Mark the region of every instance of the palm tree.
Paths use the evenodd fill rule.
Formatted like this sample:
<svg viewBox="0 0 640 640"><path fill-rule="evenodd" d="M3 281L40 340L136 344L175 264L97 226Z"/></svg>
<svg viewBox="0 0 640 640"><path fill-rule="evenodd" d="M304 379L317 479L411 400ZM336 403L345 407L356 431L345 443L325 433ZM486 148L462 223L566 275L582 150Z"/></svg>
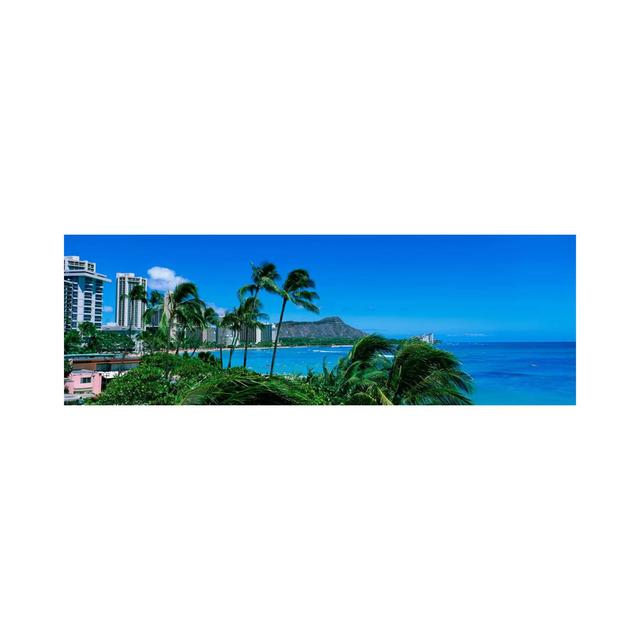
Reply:
<svg viewBox="0 0 640 640"><path fill-rule="evenodd" d="M190 282L185 282L177 285L174 290L168 293L160 324L161 331L166 332L167 341L166 348L166 352L170 350L172 334L177 331L179 327L187 326L200 313L204 303L199 297L196 285ZM179 350L179 340L175 340L177 344L176 355Z"/></svg>
<svg viewBox="0 0 640 640"><path fill-rule="evenodd" d="M213 326L218 327L220 324L220 318L219 316L213 307L206 306L204 310L203 318L204 324L203 329L207 329L208 327Z"/></svg>
<svg viewBox="0 0 640 640"><path fill-rule="evenodd" d="M394 344L381 336L373 334L357 340L348 356L340 360L332 372L326 369L318 381L311 375L309 381L315 383L326 393L332 404L386 404L390 405L409 404L457 404L464 405L472 403L468 396L472 390L471 377L460 369L460 362L450 353L418 340L407 340L394 352Z"/></svg>
<svg viewBox="0 0 640 640"><path fill-rule="evenodd" d="M132 329L134 318L134 309L133 304L138 301L140 301L146 304L147 298L146 288L139 284L135 284L130 289L128 293L124 292L120 294L120 302L122 305L127 298L130 302L129 309L128 335L130 340L132 335ZM121 367L120 373L124 372L124 367L127 350L123 348L122 352Z"/></svg>
<svg viewBox="0 0 640 640"><path fill-rule="evenodd" d="M241 301L238 307L237 312L241 320L244 336L245 348L244 352L243 369L247 367L247 357L249 337L249 330L257 327L263 322L267 320L268 316L261 311L262 304L257 298L253 297Z"/></svg>
<svg viewBox="0 0 640 640"><path fill-rule="evenodd" d="M319 308L312 302L318 299L318 294L314 291L315 283L310 277L308 272L303 269L296 269L289 273L280 292L283 300L273 350L270 374L272 377L274 368L279 337L285 309L286 305L289 301L293 304L314 313L319 313Z"/></svg>
<svg viewBox="0 0 640 640"><path fill-rule="evenodd" d="M242 287L238 292L241 299L244 299L248 293L250 306L256 306L259 294L262 289L272 293L281 294L281 290L276 282L281 278L274 263L264 262L259 265L251 264L252 270L251 283ZM248 326L245 332L244 357L243 365L246 369L248 346Z"/></svg>
<svg viewBox="0 0 640 640"><path fill-rule="evenodd" d="M219 322L217 335L217 339L219 350L219 355L221 367L223 362L223 340L224 332L220 330L223 330L229 328L229 324L227 320L225 320L227 316L225 312L225 315L221 318Z"/></svg>
<svg viewBox="0 0 640 640"><path fill-rule="evenodd" d="M229 359L227 368L230 369L232 361L233 354L239 339L241 330L243 325L242 320L236 308L230 309L232 310L227 311L221 322L221 327L232 330L232 340L230 346ZM221 363L222 361L222 350L221 352Z"/></svg>
<svg viewBox="0 0 640 640"><path fill-rule="evenodd" d="M410 340L403 343L396 354L388 377L387 386L392 404L472 404L468 396L472 391L471 377L460 369L461 364L453 354L418 340Z"/></svg>
<svg viewBox="0 0 640 640"><path fill-rule="evenodd" d="M128 297L132 305L136 302L141 302L146 305L147 300L147 296L146 289L141 285L137 284L132 286L128 294L124 294L123 293L124 297ZM129 337L131 338L132 331L132 327L134 319L133 306L131 306L129 316Z"/></svg>
<svg viewBox="0 0 640 640"><path fill-rule="evenodd" d="M151 352L159 350L164 342L164 338L160 327L148 327L156 318L159 312L163 310L164 304L164 295L159 291L153 289L150 293L145 305L146 308L142 317L143 330L142 334L143 338L147 345L151 345Z"/></svg>
<svg viewBox="0 0 640 640"><path fill-rule="evenodd" d="M220 321L217 312L211 307L205 306L196 313L192 319L192 328L196 328L200 329L204 332L209 326L213 325L218 326ZM195 352L197 346L193 346L192 356ZM194 340L194 345L196 344Z"/></svg>
<svg viewBox="0 0 640 640"><path fill-rule="evenodd" d="M154 317L164 306L164 295L160 291L152 290L146 303L146 308L143 314L143 324L147 325L151 323Z"/></svg>
<svg viewBox="0 0 640 640"><path fill-rule="evenodd" d="M192 342L198 347L201 342L201 332L204 325L204 302L200 301L201 305L190 305L184 308L177 323L176 340L176 349L175 354L178 355L180 348L186 349L191 348ZM200 331L200 339L197 335L197 331Z"/></svg>

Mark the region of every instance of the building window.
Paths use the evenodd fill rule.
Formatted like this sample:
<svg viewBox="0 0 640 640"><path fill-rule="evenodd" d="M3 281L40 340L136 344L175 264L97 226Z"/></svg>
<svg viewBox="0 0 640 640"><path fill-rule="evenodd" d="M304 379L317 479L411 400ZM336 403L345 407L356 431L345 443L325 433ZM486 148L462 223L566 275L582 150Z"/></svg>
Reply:
<svg viewBox="0 0 640 640"><path fill-rule="evenodd" d="M81 377L80 381L82 385L83 384L90 384L92 380L92 378L90 377Z"/></svg>

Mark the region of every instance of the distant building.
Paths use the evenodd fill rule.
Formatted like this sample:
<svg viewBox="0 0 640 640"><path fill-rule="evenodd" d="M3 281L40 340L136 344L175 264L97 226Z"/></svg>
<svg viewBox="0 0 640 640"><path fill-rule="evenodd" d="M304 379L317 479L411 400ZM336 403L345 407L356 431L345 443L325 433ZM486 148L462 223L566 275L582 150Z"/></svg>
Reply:
<svg viewBox="0 0 640 640"><path fill-rule="evenodd" d="M434 344L435 342L435 338L433 333L427 333L420 336L419 337L420 340L429 344Z"/></svg>
<svg viewBox="0 0 640 640"><path fill-rule="evenodd" d="M196 339L203 343L208 342L212 343L216 343L218 338L217 333L218 329L214 325L210 325L204 329L200 328L194 328L188 329L186 335L187 339Z"/></svg>
<svg viewBox="0 0 640 640"><path fill-rule="evenodd" d="M211 343L217 343L217 338L218 329L215 325L211 325L203 330L203 341Z"/></svg>
<svg viewBox="0 0 640 640"><path fill-rule="evenodd" d="M228 328L224 327L219 327L217 333L217 344L223 346L230 346L233 341L235 336L235 332Z"/></svg>
<svg viewBox="0 0 640 640"><path fill-rule="evenodd" d="M240 330L239 341L240 344L245 344L246 341L250 344L259 342L260 333L260 329L257 327L244 327Z"/></svg>
<svg viewBox="0 0 640 640"><path fill-rule="evenodd" d="M116 273L116 323L120 326L139 330L143 330L143 317L146 307L146 303L142 301L131 301L129 295L133 287L138 285L142 286L146 295L147 287L147 279L136 275L132 273Z"/></svg>
<svg viewBox="0 0 640 640"><path fill-rule="evenodd" d="M268 343L272 343L275 341L276 329L276 324L265 324L260 326L260 332L261 334L259 342Z"/></svg>
<svg viewBox="0 0 640 640"><path fill-rule="evenodd" d="M267 324L247 329L242 329L238 335L231 329L227 327L215 327L213 325L202 331L202 341L207 342L214 343L221 346L230 346L235 341L237 345L244 345L247 336L249 344L267 343L271 343L275 336L275 325ZM196 330L199 336L200 329ZM193 331L190 335L196 335Z"/></svg>
<svg viewBox="0 0 640 640"><path fill-rule="evenodd" d="M273 331L273 325L269 324L262 325L262 324L255 327L243 328L240 332L240 344L244 344L248 336L248 344L257 344L263 342L269 343L273 342L275 335Z"/></svg>
<svg viewBox="0 0 640 640"><path fill-rule="evenodd" d="M104 282L111 282L107 277L96 272L96 264L85 260L81 260L79 256L64 256L64 327L65 331L78 328L82 322L90 322L100 329L102 325L103 315L103 296Z"/></svg>

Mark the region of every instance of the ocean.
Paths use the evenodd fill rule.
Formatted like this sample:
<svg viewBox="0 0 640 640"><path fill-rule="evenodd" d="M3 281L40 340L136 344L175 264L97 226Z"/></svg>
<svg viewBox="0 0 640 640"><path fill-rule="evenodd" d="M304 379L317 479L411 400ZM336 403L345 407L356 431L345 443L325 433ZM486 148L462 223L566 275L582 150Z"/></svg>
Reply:
<svg viewBox="0 0 640 640"><path fill-rule="evenodd" d="M440 347L453 353L461 360L463 370L472 376L474 385L473 402L479 405L574 405L576 397L576 342L535 342L443 343ZM305 374L309 368L318 371L322 370L323 359L330 368L349 352L350 347L292 347L278 349L275 373ZM269 372L272 353L270 349L250 349L248 353L248 366L261 373ZM242 348L234 353L233 363L239 366L242 362ZM226 365L228 355L225 351L224 360Z"/></svg>

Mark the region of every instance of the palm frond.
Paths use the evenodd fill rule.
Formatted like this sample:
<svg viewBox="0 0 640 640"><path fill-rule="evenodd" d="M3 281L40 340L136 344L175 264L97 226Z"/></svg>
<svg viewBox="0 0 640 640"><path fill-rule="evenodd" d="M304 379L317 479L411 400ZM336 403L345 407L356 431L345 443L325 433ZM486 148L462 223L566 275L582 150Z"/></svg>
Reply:
<svg viewBox="0 0 640 640"><path fill-rule="evenodd" d="M240 287L237 292L239 300L243 302L247 296L253 297L257 294L258 290L255 284L248 284Z"/></svg>
<svg viewBox="0 0 640 640"><path fill-rule="evenodd" d="M232 369L212 375L196 387L188 391L181 399L181 404L234 405L306 405L321 404L320 397L312 390L310 386L299 380L276 377L268 378L245 369Z"/></svg>
<svg viewBox="0 0 640 640"><path fill-rule="evenodd" d="M307 300L299 300L293 304L303 308L308 311L316 314L320 312L320 308L314 304L306 301Z"/></svg>
<svg viewBox="0 0 640 640"><path fill-rule="evenodd" d="M453 354L422 342L407 342L401 346L395 358L390 377L390 386L393 390L395 402L418 402L422 403L434 401L438 404L455 404L468 403L462 401L472 390L471 378L460 369L460 363Z"/></svg>
<svg viewBox="0 0 640 640"><path fill-rule="evenodd" d="M305 289L294 292L294 296L298 299L304 300L310 302L319 299L319 295L314 291Z"/></svg>
<svg viewBox="0 0 640 640"><path fill-rule="evenodd" d="M365 365L371 363L372 358L376 355L384 353L390 353L393 348L392 343L386 338L377 334L371 334L359 339L353 346L347 358L350 363L361 363Z"/></svg>
<svg viewBox="0 0 640 640"><path fill-rule="evenodd" d="M177 285L171 295L175 304L179 304L186 301L190 298L197 298L199 297L197 288L195 284L191 282L185 282Z"/></svg>
<svg viewBox="0 0 640 640"><path fill-rule="evenodd" d="M312 289L316 286L314 282L307 271L303 269L295 269L288 274L282 289L288 292L304 289Z"/></svg>

